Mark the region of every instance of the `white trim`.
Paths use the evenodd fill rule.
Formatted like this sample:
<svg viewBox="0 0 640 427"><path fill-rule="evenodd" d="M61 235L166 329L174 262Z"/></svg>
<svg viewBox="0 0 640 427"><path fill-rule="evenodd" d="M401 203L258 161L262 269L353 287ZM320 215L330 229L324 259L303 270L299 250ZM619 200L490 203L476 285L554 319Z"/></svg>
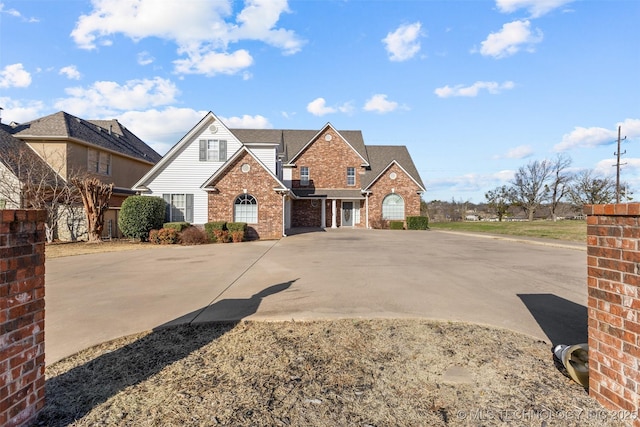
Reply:
<svg viewBox="0 0 640 427"><path fill-rule="evenodd" d="M207 189L210 183L222 175L229 167L242 153L246 152L280 185L280 190L289 190L278 178L258 157L254 155L250 149L243 145L236 153L232 156L210 177L202 184L200 188L206 191L211 191L211 189Z"/></svg>
<svg viewBox="0 0 640 427"><path fill-rule="evenodd" d="M369 166L368 160L364 158L349 142L338 130L337 131L329 121L325 126L319 130L295 155L290 158L288 165L295 165L294 160L298 157L317 139L320 134L324 132L329 128L333 130L362 160L363 162L361 166Z"/></svg>
<svg viewBox="0 0 640 427"><path fill-rule="evenodd" d="M375 184L378 179L394 164L395 164L425 193L426 189L416 181L416 179L402 167L402 165L394 159L367 185L368 186L362 189L365 191Z"/></svg>
<svg viewBox="0 0 640 427"><path fill-rule="evenodd" d="M157 163L139 180L132 186L132 189L137 190L144 186L148 185L150 181L154 178L170 163L179 155L183 147L192 141L194 137L203 131L210 123L217 122L228 130L224 124L217 118L213 112L209 111L204 117L163 156L161 160ZM237 140L236 136L229 132Z"/></svg>

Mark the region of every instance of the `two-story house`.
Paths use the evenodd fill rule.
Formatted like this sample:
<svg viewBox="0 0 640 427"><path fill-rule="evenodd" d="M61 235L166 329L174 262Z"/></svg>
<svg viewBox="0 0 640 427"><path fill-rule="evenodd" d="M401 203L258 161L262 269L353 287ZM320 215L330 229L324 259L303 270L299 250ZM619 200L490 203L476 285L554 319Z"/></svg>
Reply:
<svg viewBox="0 0 640 427"><path fill-rule="evenodd" d="M136 193L130 188L161 159L160 155L116 120L85 120L64 112L59 112L25 123L1 124L2 138L15 149L27 147L67 183L75 176L93 176L108 184L114 184L113 193L109 203L109 209L105 214L105 235L118 238L120 234L117 228L117 218L120 206L125 198ZM69 230L69 227L79 227L70 220L65 226L59 224L58 237L67 241L70 233L76 235L77 231ZM81 214L75 216L81 220L85 217Z"/></svg>
<svg viewBox="0 0 640 427"><path fill-rule="evenodd" d="M338 131L329 123L319 130L234 129L230 129L210 112L195 126L146 174L133 187L142 194L163 197L168 204L166 221L186 221L197 225L212 221L247 222L253 238L281 238L292 228L307 227L345 227L378 228L387 220L405 220L407 216L419 215L421 194L426 190L406 147L365 145L361 131Z"/></svg>

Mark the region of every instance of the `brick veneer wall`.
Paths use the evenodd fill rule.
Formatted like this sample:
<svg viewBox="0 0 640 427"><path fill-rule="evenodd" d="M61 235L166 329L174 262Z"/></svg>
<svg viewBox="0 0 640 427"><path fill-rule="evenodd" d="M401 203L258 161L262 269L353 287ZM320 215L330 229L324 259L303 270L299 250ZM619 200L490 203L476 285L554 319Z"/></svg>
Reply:
<svg viewBox="0 0 640 427"><path fill-rule="evenodd" d="M369 197L369 225L375 228L382 219L382 203L385 197L393 192L399 195L403 198L405 207L405 218L408 216L419 216L421 198L418 192L420 189L412 179L397 165L393 164L390 168L386 170L370 188L371 194ZM391 173L396 173L396 179L391 179Z"/></svg>
<svg viewBox="0 0 640 427"><path fill-rule="evenodd" d="M309 177L313 184L317 188L348 189L361 189L360 175L364 170L361 166L363 160L334 130L328 129L316 138L295 160L296 167L292 172L292 178L295 185L300 179L300 167L305 166L309 168ZM347 186L347 167L355 167L355 186ZM327 134L332 136L331 142L324 139Z"/></svg>
<svg viewBox="0 0 640 427"><path fill-rule="evenodd" d="M0 426L20 426L30 424L44 404L45 366L44 331L44 293L45 265L44 243L45 239L44 226L47 212L35 210L0 210L0 326L1 330L0 349Z"/></svg>
<svg viewBox="0 0 640 427"><path fill-rule="evenodd" d="M221 221L234 222L234 203L237 197L246 191L257 199L258 209L258 224L248 224L254 234L249 234L250 238L271 239L280 239L283 233L282 227L283 215L282 197L273 189L279 185L273 178L252 156L245 152L228 167L222 177L212 185L218 189L218 192L210 192L208 198L208 221ZM245 163L250 165L250 171L246 173L242 172L241 167Z"/></svg>
<svg viewBox="0 0 640 427"><path fill-rule="evenodd" d="M584 208L587 219L588 312L589 356L589 393L606 407L616 410L622 410L640 417L640 225L640 203L627 204L589 205ZM640 420L636 420L634 426L640 426Z"/></svg>

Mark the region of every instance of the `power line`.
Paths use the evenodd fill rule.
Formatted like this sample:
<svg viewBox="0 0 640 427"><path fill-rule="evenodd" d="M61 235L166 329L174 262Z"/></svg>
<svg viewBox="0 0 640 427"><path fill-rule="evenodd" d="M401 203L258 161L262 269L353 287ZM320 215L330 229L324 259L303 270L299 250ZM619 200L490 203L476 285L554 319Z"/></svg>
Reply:
<svg viewBox="0 0 640 427"><path fill-rule="evenodd" d="M621 141L626 140L626 136L621 139L621 126L618 126L617 150L618 151L613 154L618 157L615 166L617 170L616 173L616 203L620 203L620 166L627 163L621 164L620 161L620 156L626 154L626 150L621 153L620 149Z"/></svg>

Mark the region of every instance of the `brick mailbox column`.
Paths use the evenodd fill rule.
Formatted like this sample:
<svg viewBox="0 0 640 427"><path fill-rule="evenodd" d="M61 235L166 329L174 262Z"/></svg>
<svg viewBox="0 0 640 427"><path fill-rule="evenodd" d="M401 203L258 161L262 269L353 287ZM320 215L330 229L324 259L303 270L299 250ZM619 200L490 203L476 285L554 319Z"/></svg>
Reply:
<svg viewBox="0 0 640 427"><path fill-rule="evenodd" d="M588 312L589 374L589 393L605 407L620 411L629 421L635 419L633 426L640 426L640 299L640 203L627 204L587 205L584 209L587 219Z"/></svg>
<svg viewBox="0 0 640 427"><path fill-rule="evenodd" d="M45 261L44 246L44 224L47 212L38 210L0 210L0 419L0 426L21 426L30 424L44 404L45 366L44 331L44 265Z"/></svg>

